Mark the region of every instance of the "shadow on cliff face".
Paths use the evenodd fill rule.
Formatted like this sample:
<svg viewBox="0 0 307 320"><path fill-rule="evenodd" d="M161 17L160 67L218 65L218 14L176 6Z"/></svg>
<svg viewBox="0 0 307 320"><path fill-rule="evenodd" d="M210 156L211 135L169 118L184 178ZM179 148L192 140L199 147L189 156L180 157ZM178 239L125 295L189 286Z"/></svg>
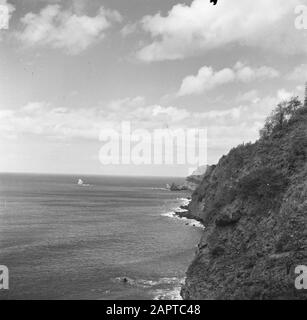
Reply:
<svg viewBox="0 0 307 320"><path fill-rule="evenodd" d="M189 207L190 213L203 221L206 227L204 235L199 245L198 253L188 270L186 282L182 289L182 296L186 299L307 299L306 290L300 291L295 288L294 284L296 276L294 270L297 265L307 265L306 233L307 191L307 105L303 106L296 97L288 102L281 104L267 120L260 138L256 143L240 145L208 170L202 182L193 195Z"/></svg>

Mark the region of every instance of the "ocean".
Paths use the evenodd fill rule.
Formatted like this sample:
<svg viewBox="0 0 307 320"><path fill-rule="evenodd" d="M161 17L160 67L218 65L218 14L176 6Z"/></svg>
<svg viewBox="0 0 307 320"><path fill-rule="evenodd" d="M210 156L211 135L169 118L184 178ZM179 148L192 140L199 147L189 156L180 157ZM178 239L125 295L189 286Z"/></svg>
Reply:
<svg viewBox="0 0 307 320"><path fill-rule="evenodd" d="M9 267L9 290L0 290L0 299L124 299L180 299L180 286L184 280L185 272L194 255L196 246L203 231L196 223L182 219L174 219L173 211L186 201L188 194L184 192L171 192L165 189L166 184L172 182L180 183L183 179L167 178L145 178L94 176L12 174L0 174L0 264ZM82 179L85 185L77 185L78 179Z"/></svg>

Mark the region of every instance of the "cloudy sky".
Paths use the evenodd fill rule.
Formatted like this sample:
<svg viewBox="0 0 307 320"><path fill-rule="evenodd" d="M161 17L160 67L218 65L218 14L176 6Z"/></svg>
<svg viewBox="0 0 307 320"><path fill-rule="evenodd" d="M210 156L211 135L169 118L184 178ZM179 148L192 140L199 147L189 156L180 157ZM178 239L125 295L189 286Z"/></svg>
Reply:
<svg viewBox="0 0 307 320"><path fill-rule="evenodd" d="M266 117L278 102L293 95L303 96L304 83L307 79L307 30L295 28L295 9L298 5L307 4L307 0L219 0L215 7L206 0L0 0L0 5L8 6L10 14L9 30L0 30L0 172L32 172L142 175L187 175L186 166L132 165L103 166L99 160L99 153L102 143L99 139L99 131L106 127L118 128L122 121L131 121L133 128L151 130L165 128L208 128L208 163L216 163L221 156L240 143L254 141Z"/></svg>

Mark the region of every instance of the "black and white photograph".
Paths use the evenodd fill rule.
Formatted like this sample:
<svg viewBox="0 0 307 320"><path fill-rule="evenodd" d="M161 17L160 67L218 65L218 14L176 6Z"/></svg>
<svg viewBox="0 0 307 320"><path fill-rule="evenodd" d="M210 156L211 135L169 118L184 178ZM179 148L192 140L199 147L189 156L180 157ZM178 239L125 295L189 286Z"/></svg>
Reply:
<svg viewBox="0 0 307 320"><path fill-rule="evenodd" d="M307 0L0 0L0 301L99 300L105 308L100 313L112 319L129 317L143 319L150 315L205 316L205 308L201 302L216 300L307 300Z"/></svg>

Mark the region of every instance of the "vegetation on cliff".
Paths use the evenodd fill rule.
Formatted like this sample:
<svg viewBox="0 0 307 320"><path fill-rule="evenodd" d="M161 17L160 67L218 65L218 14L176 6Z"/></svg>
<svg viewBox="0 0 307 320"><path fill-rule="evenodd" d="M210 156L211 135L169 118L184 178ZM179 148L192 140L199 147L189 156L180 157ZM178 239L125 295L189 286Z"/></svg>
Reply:
<svg viewBox="0 0 307 320"><path fill-rule="evenodd" d="M186 283L182 290L182 294L185 299L276 299L307 298L307 291L299 291L294 287L295 275L294 270L297 265L307 265L307 235L306 230L307 194L307 104L303 105L296 97L280 103L266 122L260 133L260 139L255 143L244 144L232 149L228 155L221 158L218 164L209 169L200 185L193 194L189 208L190 214L202 220L206 228L198 248L198 252L187 273Z"/></svg>

